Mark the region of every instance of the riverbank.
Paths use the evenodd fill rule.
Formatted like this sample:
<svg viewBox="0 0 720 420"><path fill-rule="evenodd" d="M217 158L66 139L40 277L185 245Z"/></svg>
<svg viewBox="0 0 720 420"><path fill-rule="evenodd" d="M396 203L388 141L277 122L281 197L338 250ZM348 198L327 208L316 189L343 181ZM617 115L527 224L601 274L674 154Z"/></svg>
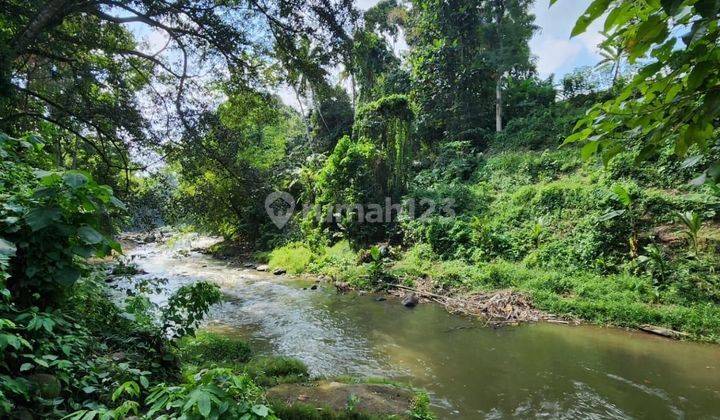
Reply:
<svg viewBox="0 0 720 420"><path fill-rule="evenodd" d="M277 418L310 420L319 419L379 419L390 418L435 419L430 410L427 394L408 385L383 379L343 377L327 378L312 378L306 365L300 360L282 356L258 355L243 339L208 331L200 331L195 337L186 337L178 343L178 352L184 377L196 376L204 371L220 368L246 375L261 389L272 412Z"/></svg>
<svg viewBox="0 0 720 420"><path fill-rule="evenodd" d="M293 243L268 253L249 254L246 250L240 253L235 245L222 243L210 248L213 255L266 265L269 271L281 270L289 273L314 275L343 289L352 289L365 291L390 290L402 298L408 289L414 289L419 297L438 301L450 311L479 316L487 315L487 303L501 293L517 297L524 303L518 307L511 305L504 311L496 312L487 317L489 323L497 324L549 320L553 322L584 322L630 328L674 338L716 343L720 342L720 306L710 303L686 304L664 304L659 302L647 278L638 277L628 273L605 275L583 272L565 273L557 271L529 268L521 263L498 261L489 263L469 264L461 260L444 260L437 258L428 247L418 246L405 250L387 246L381 261L368 261L367 251L353 251L347 242L342 241L331 247L314 250L302 243Z"/></svg>
<svg viewBox="0 0 720 420"><path fill-rule="evenodd" d="M169 348L167 356L174 360L176 386L195 392L191 384L211 383L224 376L229 381L239 381L238 390L242 390L243 395L236 395L241 400L253 401L259 408L252 418L311 419L374 419L395 418L434 419L427 394L422 390L400 382L378 377L350 376L320 376L311 374L312 369L304 362L296 358L257 351L244 337L225 331L219 331L209 326L175 340L165 342ZM107 277L103 282L113 300L133 318L150 324L154 313L167 306L168 298L182 288L206 279L202 277L190 279L186 270L179 276L147 262L156 257L177 266L180 261L203 252L216 240L187 232L181 233L165 230L124 234L120 238L128 255L116 261L96 261L109 265ZM157 400L151 396L147 399L151 414ZM114 353L125 355L133 353L132 349L121 348ZM243 268L239 267L230 270L241 273ZM209 264L200 264L199 268L206 268Z"/></svg>
<svg viewBox="0 0 720 420"><path fill-rule="evenodd" d="M339 294L330 282L316 282L317 276L278 275L244 266L243 258L214 258L199 251L212 241L196 235L187 235L162 245L155 243L139 245L126 257L148 274L137 275L130 281L117 281L118 286L140 283L153 278L167 279L158 293L150 296L153 302L163 305L168 295L182 286L202 281L218 284L226 298L207 315L207 328L216 333L246 341L257 357L288 357L302 361L313 378L345 383L337 377L369 378L382 377L428 390L433 411L441 418L471 419L491 416L558 417L572 412L601 416L614 406L619 417L666 416L670 413L683 413L690 418L712 413L718 390L718 346L677 341L626 330L585 325L570 326L539 323L508 328L487 328L486 323L466 316L452 315L438 304L422 302L410 311L399 300L385 293L348 292Z"/></svg>

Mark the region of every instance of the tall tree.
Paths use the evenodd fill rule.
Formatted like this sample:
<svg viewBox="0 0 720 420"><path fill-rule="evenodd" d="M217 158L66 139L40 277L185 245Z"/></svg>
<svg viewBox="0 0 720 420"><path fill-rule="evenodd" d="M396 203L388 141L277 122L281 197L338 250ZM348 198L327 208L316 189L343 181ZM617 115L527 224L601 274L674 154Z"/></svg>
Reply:
<svg viewBox="0 0 720 420"><path fill-rule="evenodd" d="M529 42L534 32L537 28L534 24L534 16L528 12L533 0L491 0L481 3L481 13L489 18L489 23L482 28L485 42L485 54L494 69L495 93L495 128L498 133L503 130L503 80L508 74L528 71L532 69L531 55L529 46Z"/></svg>
<svg viewBox="0 0 720 420"><path fill-rule="evenodd" d="M413 97L419 108L419 126L422 137L432 142L448 137L482 142L488 137L488 133L502 127L502 84L505 77L532 69L528 42L535 28L532 24L534 17L528 13L530 0L415 0L411 9L407 32L408 43L411 48L410 58L413 72ZM486 99L497 97L494 104Z"/></svg>
<svg viewBox="0 0 720 420"><path fill-rule="evenodd" d="M343 26L353 7L349 0L314 0L303 2L288 0L201 0L193 1L141 0L118 1L112 0L10 0L0 3L0 117L0 128L11 133L48 126L64 131L71 142L80 139L99 156L110 171L123 170L126 174L134 168L128 157L130 148L136 145L156 145L169 140L182 141L184 133L199 130L199 118L218 104L209 88L219 81L243 86L264 84L264 69L272 58L270 54L274 46L273 33L309 38L337 55L346 44L335 35ZM132 24L133 31L158 34L167 41L153 50L142 48L130 31Z"/></svg>

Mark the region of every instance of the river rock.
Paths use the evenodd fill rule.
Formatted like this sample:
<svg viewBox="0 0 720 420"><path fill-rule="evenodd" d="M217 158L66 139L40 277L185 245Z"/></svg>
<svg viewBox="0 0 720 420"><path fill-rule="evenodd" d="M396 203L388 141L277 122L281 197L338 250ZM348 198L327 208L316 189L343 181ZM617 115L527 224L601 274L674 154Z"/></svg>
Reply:
<svg viewBox="0 0 720 420"><path fill-rule="evenodd" d="M375 301L382 302L382 301L386 301L386 298L381 296L376 298L375 297Z"/></svg>
<svg viewBox="0 0 720 420"><path fill-rule="evenodd" d="M256 267L256 270L259 271L264 271L262 272L268 271L269 268L268 265L264 265L264 264Z"/></svg>
<svg viewBox="0 0 720 420"><path fill-rule="evenodd" d="M340 412L346 412L349 400L357 401L356 411L366 414L371 418L404 418L412 408L414 393L411 389L393 385L379 384L349 384L327 381L318 381L318 382L298 384L280 384L268 390L267 395L270 400L289 405L295 404L300 401L306 404L322 407L327 407L332 410ZM319 416L324 413L324 409Z"/></svg>
<svg viewBox="0 0 720 420"><path fill-rule="evenodd" d="M253 268L256 266L252 263L247 262L249 263L245 263L244 262L243 267L248 268Z"/></svg>
<svg viewBox="0 0 720 420"><path fill-rule="evenodd" d="M313 284L310 288L312 290L317 290L318 288L317 284Z"/></svg>
<svg viewBox="0 0 720 420"><path fill-rule="evenodd" d="M350 290L351 290L350 284L346 282L336 282L334 285L339 293L344 293L349 291Z"/></svg>
<svg viewBox="0 0 720 420"><path fill-rule="evenodd" d="M278 268L273 271L274 276L275 275L281 275L286 273L286 270L282 268Z"/></svg>
<svg viewBox="0 0 720 420"><path fill-rule="evenodd" d="M413 292L410 292L406 294L402 300L402 304L406 307L410 307L408 308L414 307L419 303L419 299L417 295Z"/></svg>
<svg viewBox="0 0 720 420"><path fill-rule="evenodd" d="M33 386L34 390L42 397L48 399L56 398L60 395L61 389L61 384L58 378L54 375L41 373L31 375L28 379Z"/></svg>

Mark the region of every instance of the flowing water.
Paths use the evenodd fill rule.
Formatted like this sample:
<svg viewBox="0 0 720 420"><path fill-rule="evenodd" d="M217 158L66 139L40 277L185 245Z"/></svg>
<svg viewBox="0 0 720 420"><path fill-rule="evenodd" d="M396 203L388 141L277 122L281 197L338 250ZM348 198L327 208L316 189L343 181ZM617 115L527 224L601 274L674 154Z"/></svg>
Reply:
<svg viewBox="0 0 720 420"><path fill-rule="evenodd" d="M413 309L406 309L395 300L378 301L375 295L340 294L322 285L316 290L310 290L311 281L296 280L244 268L197 253L178 255L177 248L207 245L207 240L199 239L175 244L175 251L166 245L152 244L142 245L127 253L149 274L140 277L163 277L169 279L164 291L152 297L161 305L169 293L184 284L199 280L211 281L220 285L228 299L211 310L207 327L244 337L262 352L299 358L308 365L314 376L352 375L382 377L403 381L428 390L436 412L443 418L471 419L516 417L583 418L720 418L720 346L674 341L641 333L612 328L539 324L493 329L483 327L479 322L449 314L438 305L422 304Z"/></svg>

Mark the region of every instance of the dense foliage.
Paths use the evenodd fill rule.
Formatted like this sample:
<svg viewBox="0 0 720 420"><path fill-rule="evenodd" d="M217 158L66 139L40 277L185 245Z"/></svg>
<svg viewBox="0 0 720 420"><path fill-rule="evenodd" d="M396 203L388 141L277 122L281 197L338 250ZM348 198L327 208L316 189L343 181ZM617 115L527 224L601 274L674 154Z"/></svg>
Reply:
<svg viewBox="0 0 720 420"><path fill-rule="evenodd" d="M713 0L673 0L648 2L595 0L578 20L572 34L577 35L585 31L590 24L605 15L604 30L610 34L604 45L618 45L631 62L643 60L647 62L618 95L607 101L594 106L576 126L576 133L568 138L568 142L586 141L583 150L585 154L599 153L606 162L629 146L638 146L637 160L643 161L654 157L665 148L670 147L678 157L685 158L684 167L699 167L702 172L695 181L701 184L707 179L714 181L720 176L715 142L718 134L717 123L720 112L720 55L718 51L720 4Z"/></svg>
<svg viewBox="0 0 720 420"><path fill-rule="evenodd" d="M718 135L720 113L718 0L592 0L571 33L578 36L599 19L604 19L603 59L597 66L578 69L559 80L539 78L528 43L537 29L529 0L383 0L362 12L350 0L126 1L11 0L0 3L0 362L0 415L115 419L133 415L166 418L314 418L314 409L271 406L262 389L282 383L308 380L308 368L296 360L254 357L247 344L197 331L202 319L222 296L217 286L202 281L181 287L161 308L149 301L145 283L112 300L108 295L107 276L130 276L137 268L125 260L109 271L103 264L123 253L114 235L122 229L143 229L172 224L221 236L277 269L322 274L348 286L378 289L421 284L438 294L510 289L529 295L539 309L598 322L636 327L645 324L668 327L707 341L720 341L720 205ZM429 418L427 398L419 396L410 417ZM268 195L286 190L293 200L267 202ZM284 224L267 216L276 210L288 212ZM284 104L277 92L293 95L296 107ZM397 48L404 36L408 51Z"/></svg>

